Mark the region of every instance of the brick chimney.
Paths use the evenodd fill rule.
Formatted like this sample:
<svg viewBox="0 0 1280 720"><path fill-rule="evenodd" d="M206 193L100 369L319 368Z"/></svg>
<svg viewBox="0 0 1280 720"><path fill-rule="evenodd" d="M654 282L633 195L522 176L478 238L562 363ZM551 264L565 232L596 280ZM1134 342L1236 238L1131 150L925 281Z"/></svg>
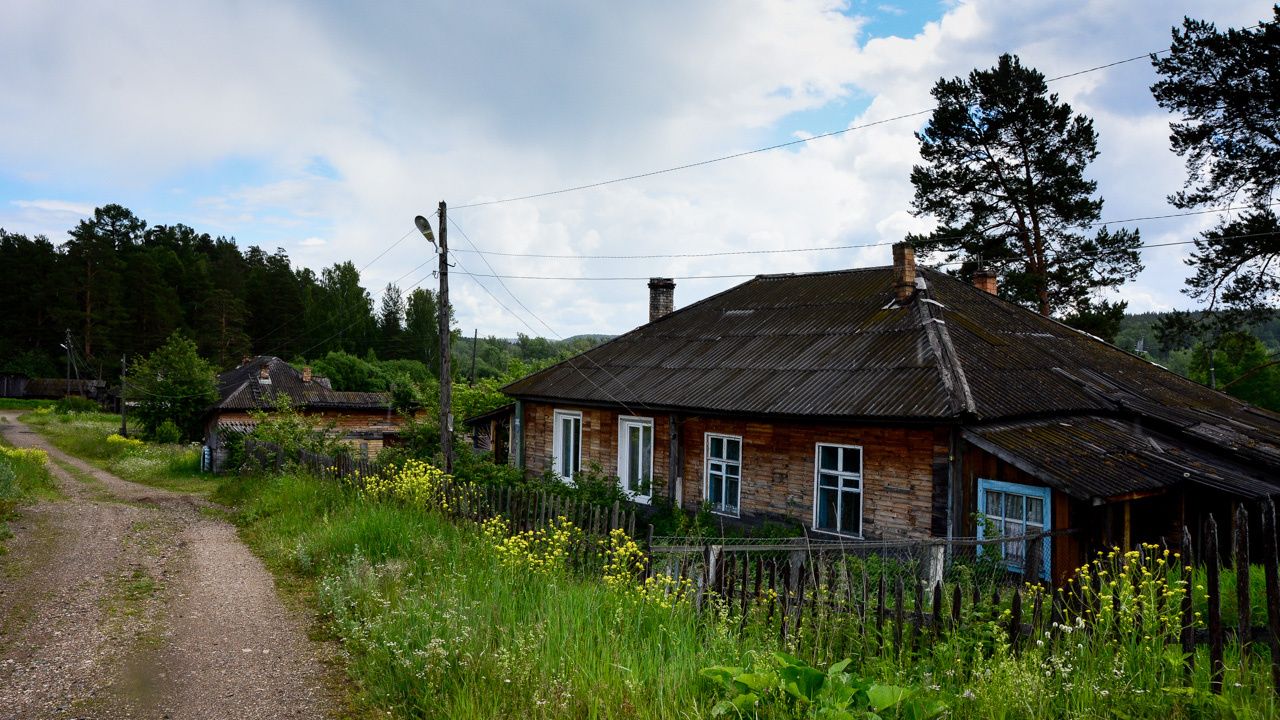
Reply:
<svg viewBox="0 0 1280 720"><path fill-rule="evenodd" d="M975 287L985 292L993 295L997 295L997 274L995 270L987 269L981 269L974 272L973 277L973 283Z"/></svg>
<svg viewBox="0 0 1280 720"><path fill-rule="evenodd" d="M242 366L246 365L250 363L252 359L252 357L248 355L244 355L242 358Z"/></svg>
<svg viewBox="0 0 1280 720"><path fill-rule="evenodd" d="M901 301L908 299L915 290L916 268L913 248L908 243L896 243L892 248L893 253L894 289L896 298Z"/></svg>
<svg viewBox="0 0 1280 720"><path fill-rule="evenodd" d="M674 279L655 277L650 279L648 286L650 291L649 312L649 322L652 322L668 314L673 311L675 283Z"/></svg>
<svg viewBox="0 0 1280 720"><path fill-rule="evenodd" d="M263 380L268 380L270 377L269 371L270 367L269 363L262 363L260 366L260 373L259 377Z"/></svg>
<svg viewBox="0 0 1280 720"><path fill-rule="evenodd" d="M302 371L302 379L303 383L310 383L312 380L312 371L309 366L305 366Z"/></svg>

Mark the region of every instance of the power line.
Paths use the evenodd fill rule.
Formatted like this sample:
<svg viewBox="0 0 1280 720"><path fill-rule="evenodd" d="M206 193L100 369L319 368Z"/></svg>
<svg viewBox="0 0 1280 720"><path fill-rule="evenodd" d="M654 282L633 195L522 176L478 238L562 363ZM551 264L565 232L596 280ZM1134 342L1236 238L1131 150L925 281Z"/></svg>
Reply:
<svg viewBox="0 0 1280 720"><path fill-rule="evenodd" d="M535 199L641 179L722 162L831 137L888 123L932 113L935 107L849 127L795 140L672 167L554 190L508 198L457 205L453 209L465 209ZM1151 57L1170 50L1166 48L1160 50L1071 73L1047 79L1046 83L1077 76Z"/></svg>
<svg viewBox="0 0 1280 720"><path fill-rule="evenodd" d="M306 313L306 307L304 309L288 318L272 329L261 335L255 339L251 339L251 345L264 340L276 332ZM357 274L361 273L375 262L380 259L410 236L415 230L411 230L363 266L357 270ZM281 345L278 343L272 350L278 349Z"/></svg>
<svg viewBox="0 0 1280 720"><path fill-rule="evenodd" d="M482 259L489 268L491 272L496 273L492 276L498 279L503 288L520 307L527 313L534 318L551 332L563 341L565 338L535 313L528 308L506 285L491 264L481 255ZM616 398L606 390L598 385L595 381L572 362L572 358L567 358L566 362L577 371L592 384L616 402L623 405L628 413L635 414L626 404ZM625 383L608 370L602 366L587 354L583 353L582 356L587 358L590 362L629 392L635 393ZM536 335L540 334L535 329L509 309L478 280L474 281L501 306L518 319ZM474 248L475 246L462 228L450 217L450 221L466 240ZM465 267L455 253L454 257L457 262L458 266L462 270L462 274L475 278L473 274L467 272ZM641 407L649 408L650 407L641 401Z"/></svg>
<svg viewBox="0 0 1280 720"><path fill-rule="evenodd" d="M894 244L899 241L882 241L874 243L794 248L747 250L698 253L649 254L633 255L586 255L521 253L481 250L472 243L473 250L460 249L454 252L470 252L485 256L537 258L554 259L605 259L616 260L692 258L718 257L744 255L778 254L844 250L886 246ZM1204 210L1085 223L1082 227L1088 227L1182 217L1223 212L1230 212L1239 208L1217 208ZM970 237L968 235L955 235L936 238L941 239ZM1266 207L1280 205L1279 201Z"/></svg>
<svg viewBox="0 0 1280 720"><path fill-rule="evenodd" d="M506 275L475 273L467 272L465 270L459 274L475 277L488 277L523 280L582 281L636 281L652 279L648 276L548 276ZM670 277L674 280L693 280L749 278L765 275L781 275L798 273L747 273L743 274L728 274L681 276ZM1137 249L1141 250L1195 244L1199 240L1189 240L1140 245ZM1276 235L1275 231L1258 233L1219 236L1213 239L1236 239ZM942 267L962 264L969 261L956 261L938 264L933 267ZM1075 258L1101 256L1103 252L1071 256Z"/></svg>

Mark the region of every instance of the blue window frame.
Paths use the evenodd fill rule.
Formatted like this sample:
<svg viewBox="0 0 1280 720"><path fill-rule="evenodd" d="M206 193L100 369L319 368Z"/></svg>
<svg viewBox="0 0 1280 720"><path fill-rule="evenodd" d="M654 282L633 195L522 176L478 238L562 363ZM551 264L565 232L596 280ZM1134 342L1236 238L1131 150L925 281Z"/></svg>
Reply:
<svg viewBox="0 0 1280 720"><path fill-rule="evenodd" d="M1047 488L984 479L980 478L977 485L978 497L978 509L1003 537L1015 537L1028 534L1036 534L1051 530L1051 490ZM1002 552L1010 571L1022 572L1025 555L1025 543L1010 542L991 546L979 546L979 552ZM1042 563L1041 576L1046 578L1050 577L1051 557L1049 538L1043 538L1041 550ZM977 530L980 538L985 536L986 523L979 523Z"/></svg>

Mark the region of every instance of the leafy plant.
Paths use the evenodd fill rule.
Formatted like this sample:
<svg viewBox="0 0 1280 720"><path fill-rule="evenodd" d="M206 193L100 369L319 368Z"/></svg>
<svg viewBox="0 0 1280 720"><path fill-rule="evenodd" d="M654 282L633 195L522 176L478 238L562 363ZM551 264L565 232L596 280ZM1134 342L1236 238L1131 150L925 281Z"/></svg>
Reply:
<svg viewBox="0 0 1280 720"><path fill-rule="evenodd" d="M102 408L94 401L83 397L75 396L68 396L58 400L53 409L56 414L63 415L74 413L88 413L99 412Z"/></svg>
<svg viewBox="0 0 1280 720"><path fill-rule="evenodd" d="M154 438L155 442L162 444L175 444L181 442L181 431L172 420L166 420L155 429Z"/></svg>
<svg viewBox="0 0 1280 720"><path fill-rule="evenodd" d="M153 436L160 425L167 421L172 422L179 430L183 441L201 437L202 431L199 420L206 409L218 399L214 378L215 368L199 356L196 344L176 331L164 345L143 360L135 363L124 387L125 398L138 404L134 413L147 434Z"/></svg>
<svg viewBox="0 0 1280 720"><path fill-rule="evenodd" d="M734 712L740 716L753 715L762 707L777 705L797 716L832 720L877 719L887 716L915 720L937 717L948 708L942 701L924 699L919 689L882 684L844 671L853 661L849 659L833 664L825 674L789 654L778 652L772 655L776 667L757 670L750 667L713 667L702 670L701 675L721 684L728 697L713 707L713 716Z"/></svg>
<svg viewBox="0 0 1280 720"><path fill-rule="evenodd" d="M350 452L350 447L338 440L337 419L330 419L318 426L308 417L298 412L292 405L287 395L280 393L274 396L274 407L273 411L251 410L250 415L258 422L248 437L258 441L274 443L281 446L290 460L297 461L299 450L331 456Z"/></svg>

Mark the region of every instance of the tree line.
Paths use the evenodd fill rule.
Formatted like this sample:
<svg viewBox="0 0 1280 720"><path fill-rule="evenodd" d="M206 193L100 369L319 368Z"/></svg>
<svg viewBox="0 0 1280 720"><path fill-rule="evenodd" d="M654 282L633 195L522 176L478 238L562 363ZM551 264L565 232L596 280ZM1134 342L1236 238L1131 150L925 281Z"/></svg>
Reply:
<svg viewBox="0 0 1280 720"><path fill-rule="evenodd" d="M271 253L255 245L242 250L233 238L215 237L181 224L152 226L125 207L113 204L100 207L70 230L64 242L0 231L0 265L12 281L0 284L0 372L20 372L35 377L63 376L68 329L76 374L111 381L119 377L121 357L138 358L152 353L176 332L191 340L201 355L219 370L235 366L244 355L271 355L304 364L310 359L332 367L338 389L384 390L391 375L405 372L420 382L435 375L439 364L439 302L434 290L419 287L406 294L394 284L386 286L379 303L361 284L360 272L350 260L316 271L294 265L283 248ZM535 363L594 345L590 338L559 342L521 336L514 341L496 337L464 338L454 329L454 378L469 379L474 365L476 378L504 376L513 358Z"/></svg>
<svg viewBox="0 0 1280 720"><path fill-rule="evenodd" d="M975 69L967 77L941 78L931 91L937 105L924 129L917 134L923 163L912 168L914 214L938 220L937 230L908 237L924 262L934 258L948 271L968 281L980 270L997 272L1000 296L1111 341L1119 331L1127 304L1113 293L1143 270L1139 231L1101 224L1103 200L1086 171L1099 152L1093 122L1049 91L1046 76L1007 53L990 70ZM1170 150L1185 159L1188 176L1183 190L1168 197L1170 205L1188 211L1231 208L1216 225L1196 238L1185 293L1205 307L1162 317L1153 338L1166 351L1192 347L1253 346L1242 334L1274 317L1280 294L1280 223L1274 210L1280 173L1280 4L1271 19L1248 28L1220 31L1210 22L1185 18L1181 28L1173 28L1170 50L1150 56L1159 79L1150 89L1157 104L1177 115L1170 125Z"/></svg>

